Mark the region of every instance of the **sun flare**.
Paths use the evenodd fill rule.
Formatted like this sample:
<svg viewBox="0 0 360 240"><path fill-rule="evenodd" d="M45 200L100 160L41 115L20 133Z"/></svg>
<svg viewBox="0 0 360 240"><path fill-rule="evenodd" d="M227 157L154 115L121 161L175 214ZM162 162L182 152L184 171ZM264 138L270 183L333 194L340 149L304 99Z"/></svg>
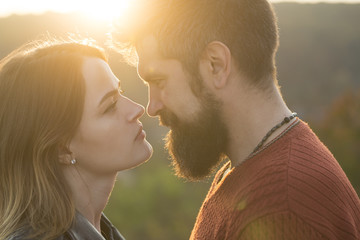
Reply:
<svg viewBox="0 0 360 240"><path fill-rule="evenodd" d="M98 3L100 2L94 2L89 1L80 11L91 17L100 20L105 21L109 21L109 22L117 18L120 18L125 15L128 10L129 10L132 0L102 0L100 4Z"/></svg>

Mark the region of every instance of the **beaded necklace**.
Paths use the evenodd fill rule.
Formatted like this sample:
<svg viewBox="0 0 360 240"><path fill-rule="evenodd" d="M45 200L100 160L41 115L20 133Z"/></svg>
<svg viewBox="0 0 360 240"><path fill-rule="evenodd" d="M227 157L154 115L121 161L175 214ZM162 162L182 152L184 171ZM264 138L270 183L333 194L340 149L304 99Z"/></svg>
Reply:
<svg viewBox="0 0 360 240"><path fill-rule="evenodd" d="M255 148L250 155L250 156L257 152L263 145L266 141L274 132L285 124L290 122L291 120L297 116L297 113L295 112L288 117L285 117L282 122L281 122L276 125L265 135L261 141Z"/></svg>
<svg viewBox="0 0 360 240"><path fill-rule="evenodd" d="M260 150L264 150L260 148L262 148L264 144L273 133L278 129L284 125L290 122L293 118L297 117L297 113L295 112L294 112L289 116L284 118L281 122L276 125L268 132L267 133L260 142L250 154L246 157L244 161L240 162L242 163L256 155L259 151ZM278 134L280 135L265 146L267 146L278 139L289 130L298 123L296 122L295 122L280 134ZM227 173L233 168L230 164L229 168L224 171L222 179L223 178L227 175Z"/></svg>

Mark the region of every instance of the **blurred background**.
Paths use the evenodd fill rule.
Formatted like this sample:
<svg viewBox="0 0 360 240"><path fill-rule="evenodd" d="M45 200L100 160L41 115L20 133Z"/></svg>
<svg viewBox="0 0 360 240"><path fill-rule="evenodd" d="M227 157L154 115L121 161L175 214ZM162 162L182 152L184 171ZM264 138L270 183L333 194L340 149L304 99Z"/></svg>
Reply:
<svg viewBox="0 0 360 240"><path fill-rule="evenodd" d="M322 3L310 1L287 2L273 1L278 18L280 31L280 46L277 57L278 77L283 96L291 109L299 114L300 118L307 122L334 154L359 195L360 191L360 35L359 27L360 19L360 4L353 1L330 1ZM154 154L150 161L135 169L121 172L119 176L105 213L127 239L148 239L167 240L188 239L198 211L210 185L212 177L201 182L191 183L178 178L173 175L168 156L163 147L163 139L168 129L158 126L158 120L144 116L142 120L149 140L154 148ZM128 5L126 1L110 1L104 0L95 4L83 1L46 1L24 1L15 0L2 3L0 10L0 58L26 42L48 35L62 37L71 35L94 38L99 45L105 46L112 18L126 12ZM110 66L121 81L126 95L145 106L147 102L147 87L137 78L136 69L125 64L117 53L109 50Z"/></svg>

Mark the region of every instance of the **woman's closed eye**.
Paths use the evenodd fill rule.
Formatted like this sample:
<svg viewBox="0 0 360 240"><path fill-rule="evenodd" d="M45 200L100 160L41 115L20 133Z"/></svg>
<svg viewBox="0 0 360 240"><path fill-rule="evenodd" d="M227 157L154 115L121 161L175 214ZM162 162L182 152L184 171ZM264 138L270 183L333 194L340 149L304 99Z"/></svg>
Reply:
<svg viewBox="0 0 360 240"><path fill-rule="evenodd" d="M107 108L105 109L104 114L112 112L116 110L117 104L117 103L119 99L123 94L124 92L120 87L120 85L117 90L117 92L118 94L113 95L111 101L111 102Z"/></svg>
<svg viewBox="0 0 360 240"><path fill-rule="evenodd" d="M119 97L118 96L114 96L109 106L105 109L104 114L112 112L116 110L118 99Z"/></svg>

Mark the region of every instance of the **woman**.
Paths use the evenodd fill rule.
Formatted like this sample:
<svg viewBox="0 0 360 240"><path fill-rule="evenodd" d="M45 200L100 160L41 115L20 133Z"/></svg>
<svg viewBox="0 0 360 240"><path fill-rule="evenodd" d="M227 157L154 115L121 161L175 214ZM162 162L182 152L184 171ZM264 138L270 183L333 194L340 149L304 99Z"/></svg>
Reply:
<svg viewBox="0 0 360 240"><path fill-rule="evenodd" d="M148 160L152 153L152 146L147 142L139 118L144 114L144 108L121 94L120 83L110 69L102 49L89 43L71 42L57 42L53 41L15 51L0 62L0 239L124 239L121 235L111 224L102 212L105 207L113 187L118 171L134 167Z"/></svg>

